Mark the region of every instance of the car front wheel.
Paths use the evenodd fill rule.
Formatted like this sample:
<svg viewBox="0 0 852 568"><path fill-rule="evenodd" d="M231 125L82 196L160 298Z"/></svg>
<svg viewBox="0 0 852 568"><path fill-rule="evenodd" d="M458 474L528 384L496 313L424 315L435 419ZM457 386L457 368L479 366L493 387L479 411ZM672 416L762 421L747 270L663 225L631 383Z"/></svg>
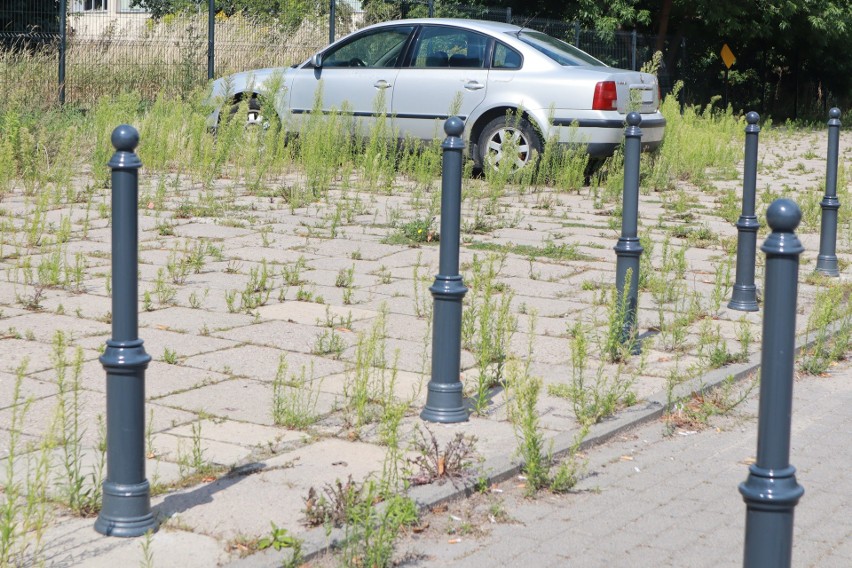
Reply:
<svg viewBox="0 0 852 568"><path fill-rule="evenodd" d="M512 171L520 169L531 163L542 152L542 142L535 129L529 121L524 118L504 116L495 118L486 125L482 131L478 140L478 164L485 171L494 171L510 165Z"/></svg>

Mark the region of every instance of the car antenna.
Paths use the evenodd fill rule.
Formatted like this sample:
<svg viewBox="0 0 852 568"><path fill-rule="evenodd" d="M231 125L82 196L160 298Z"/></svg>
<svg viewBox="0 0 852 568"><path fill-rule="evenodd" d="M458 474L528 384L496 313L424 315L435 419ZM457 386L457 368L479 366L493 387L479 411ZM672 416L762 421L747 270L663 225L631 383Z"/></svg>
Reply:
<svg viewBox="0 0 852 568"><path fill-rule="evenodd" d="M529 23L539 15L540 11L534 14L526 19L524 22L516 32L516 36L519 37L521 31L526 28Z"/></svg>

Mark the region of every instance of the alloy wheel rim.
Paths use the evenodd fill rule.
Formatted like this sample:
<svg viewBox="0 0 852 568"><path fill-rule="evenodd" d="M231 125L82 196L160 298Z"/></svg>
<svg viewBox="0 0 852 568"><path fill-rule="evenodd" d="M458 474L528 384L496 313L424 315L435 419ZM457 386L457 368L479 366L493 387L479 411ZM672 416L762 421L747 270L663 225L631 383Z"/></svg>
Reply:
<svg viewBox="0 0 852 568"><path fill-rule="evenodd" d="M520 169L528 163L531 155L531 150L529 141L519 129L508 127L497 130L488 141L486 151L486 160L493 169L499 169L500 165L507 156L515 155L512 167L513 170Z"/></svg>

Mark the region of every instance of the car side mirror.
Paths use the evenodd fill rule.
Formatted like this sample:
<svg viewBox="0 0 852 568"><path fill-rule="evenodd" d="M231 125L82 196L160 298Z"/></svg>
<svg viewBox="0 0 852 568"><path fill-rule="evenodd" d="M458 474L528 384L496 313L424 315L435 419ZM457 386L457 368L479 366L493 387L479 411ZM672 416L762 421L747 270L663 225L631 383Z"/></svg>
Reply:
<svg viewBox="0 0 852 568"><path fill-rule="evenodd" d="M322 54L318 53L316 53L311 57L310 61L311 65L315 68L321 68L322 66Z"/></svg>

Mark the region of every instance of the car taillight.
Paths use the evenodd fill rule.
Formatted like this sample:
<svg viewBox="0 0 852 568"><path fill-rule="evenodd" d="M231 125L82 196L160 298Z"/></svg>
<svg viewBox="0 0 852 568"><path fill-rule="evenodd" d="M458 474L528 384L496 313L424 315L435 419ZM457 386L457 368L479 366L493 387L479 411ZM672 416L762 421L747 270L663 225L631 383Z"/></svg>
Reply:
<svg viewBox="0 0 852 568"><path fill-rule="evenodd" d="M592 110L613 110L617 108L617 93L615 81L606 81L604 82L599 82L596 84L592 106Z"/></svg>

